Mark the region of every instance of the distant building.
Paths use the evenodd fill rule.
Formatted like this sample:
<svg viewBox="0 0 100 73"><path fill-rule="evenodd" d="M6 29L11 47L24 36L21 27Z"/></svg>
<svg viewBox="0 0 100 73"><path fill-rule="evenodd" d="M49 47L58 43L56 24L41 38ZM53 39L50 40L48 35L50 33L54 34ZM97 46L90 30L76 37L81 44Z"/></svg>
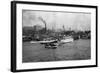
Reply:
<svg viewBox="0 0 100 73"><path fill-rule="evenodd" d="M42 29L43 27L42 26L37 24L38 25L33 26L35 31L38 31Z"/></svg>

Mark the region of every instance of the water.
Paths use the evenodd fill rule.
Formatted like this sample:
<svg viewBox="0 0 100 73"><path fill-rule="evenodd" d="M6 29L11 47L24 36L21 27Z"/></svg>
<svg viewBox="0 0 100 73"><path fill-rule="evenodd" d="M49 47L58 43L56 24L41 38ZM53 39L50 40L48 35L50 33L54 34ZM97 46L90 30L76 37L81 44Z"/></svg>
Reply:
<svg viewBox="0 0 100 73"><path fill-rule="evenodd" d="M29 62L41 62L52 61L56 61L71 60L83 60L90 59L91 57L91 45L90 47L91 43L90 42L92 41L88 40L83 40L79 39L81 40L77 40L73 42L68 43L58 46L59 47L55 49L51 49L45 48L45 46L41 44L33 44L28 42L24 42L23 45L23 54L22 52L23 57L22 61L26 63Z"/></svg>

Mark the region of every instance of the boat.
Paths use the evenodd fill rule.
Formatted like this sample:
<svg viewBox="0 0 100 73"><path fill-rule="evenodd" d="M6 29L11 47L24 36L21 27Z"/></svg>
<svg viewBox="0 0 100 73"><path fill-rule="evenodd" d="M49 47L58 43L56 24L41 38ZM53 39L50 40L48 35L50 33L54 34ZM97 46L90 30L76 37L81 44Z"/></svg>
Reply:
<svg viewBox="0 0 100 73"><path fill-rule="evenodd" d="M57 42L56 40L48 40L50 41L46 40L44 41L30 41L30 43L36 43L45 44Z"/></svg>
<svg viewBox="0 0 100 73"><path fill-rule="evenodd" d="M61 43L65 43L72 42L75 40L71 37L73 36L64 36L63 39L60 40Z"/></svg>

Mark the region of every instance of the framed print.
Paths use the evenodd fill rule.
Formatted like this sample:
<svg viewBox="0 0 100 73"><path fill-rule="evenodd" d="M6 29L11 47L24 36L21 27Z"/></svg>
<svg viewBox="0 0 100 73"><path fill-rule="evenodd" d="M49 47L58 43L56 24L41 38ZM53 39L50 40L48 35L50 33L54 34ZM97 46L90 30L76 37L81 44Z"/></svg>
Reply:
<svg viewBox="0 0 100 73"><path fill-rule="evenodd" d="M64 4L50 3L32 2L16 1L12 1L11 4L11 72L32 71L46 70L61 69L78 68L93 67L97 67L97 15L97 6L82 5Z"/></svg>

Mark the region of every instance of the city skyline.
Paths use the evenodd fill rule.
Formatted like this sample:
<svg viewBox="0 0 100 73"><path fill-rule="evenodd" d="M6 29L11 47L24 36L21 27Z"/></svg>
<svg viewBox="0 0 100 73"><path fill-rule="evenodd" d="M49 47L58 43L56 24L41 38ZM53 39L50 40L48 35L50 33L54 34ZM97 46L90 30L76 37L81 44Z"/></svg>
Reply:
<svg viewBox="0 0 100 73"><path fill-rule="evenodd" d="M23 10L22 18L24 19L22 19L23 23L23 27L28 26L26 27L30 26L30 27L35 25L39 25L43 27L45 27L44 22L42 21L43 19L45 21L47 29L52 29L52 28L56 30L59 29L63 29L63 25L65 29L66 30L70 30L68 29L75 30L82 30L83 31L92 29L91 28L91 14L89 13L78 13L74 12L76 13L72 12L55 12L51 11L53 12L49 11L37 11L27 10ZM41 21L40 18L42 19Z"/></svg>

